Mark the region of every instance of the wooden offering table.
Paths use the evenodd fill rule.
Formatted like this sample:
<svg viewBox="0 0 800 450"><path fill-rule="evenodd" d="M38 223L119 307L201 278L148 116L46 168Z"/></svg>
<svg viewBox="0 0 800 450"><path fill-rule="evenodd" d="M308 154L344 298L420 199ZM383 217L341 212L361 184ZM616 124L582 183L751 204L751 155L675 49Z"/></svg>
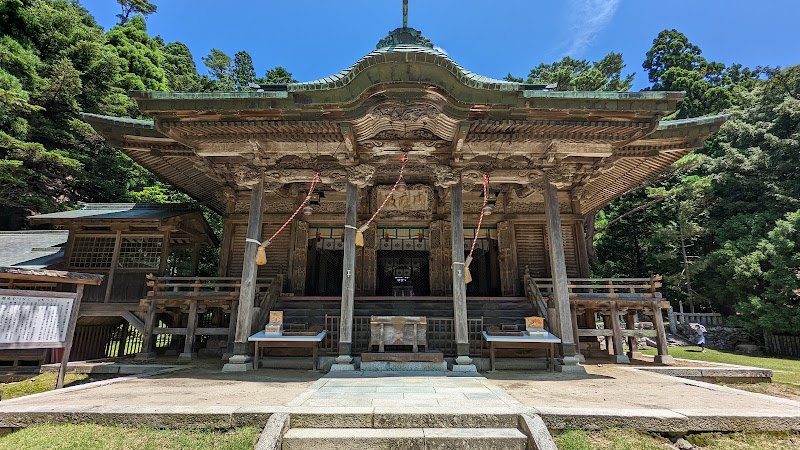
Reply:
<svg viewBox="0 0 800 450"><path fill-rule="evenodd" d="M261 350L268 347L279 348L312 348L312 370L317 370L318 354L318 349L319 343L326 337L326 331L323 330L315 335L280 335L268 334L263 330L249 337L249 341L255 343L255 358L254 369L258 369L260 361L262 357Z"/></svg>
<svg viewBox="0 0 800 450"><path fill-rule="evenodd" d="M495 371L495 358L496 348L526 349L527 348L540 348L544 347L547 351L547 364L550 371L554 370L554 348L555 344L561 343L561 339L554 335L546 331L541 335L530 335L526 332L521 335L490 335L487 331L483 331L482 334L484 340L489 343L490 349L490 371Z"/></svg>

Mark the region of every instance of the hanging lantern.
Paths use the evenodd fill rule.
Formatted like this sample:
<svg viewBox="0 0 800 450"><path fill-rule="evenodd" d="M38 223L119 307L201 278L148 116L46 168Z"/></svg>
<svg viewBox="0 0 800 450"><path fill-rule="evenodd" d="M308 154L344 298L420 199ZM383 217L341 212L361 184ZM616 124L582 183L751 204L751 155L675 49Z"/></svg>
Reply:
<svg viewBox="0 0 800 450"><path fill-rule="evenodd" d="M313 214L313 210L311 206L310 205L306 205L302 210L303 215L308 216L312 215Z"/></svg>
<svg viewBox="0 0 800 450"><path fill-rule="evenodd" d="M421 231L419 232L418 233L418 241L421 242L423 241L424 236L422 231Z"/></svg>
<svg viewBox="0 0 800 450"><path fill-rule="evenodd" d="M398 192L406 192L407 190L407 186L404 180L402 179L400 179L397 183L396 189L394 189Z"/></svg>
<svg viewBox="0 0 800 450"><path fill-rule="evenodd" d="M385 231L384 234L384 239L387 241L391 240L390 239L390 235L388 231Z"/></svg>
<svg viewBox="0 0 800 450"><path fill-rule="evenodd" d="M321 234L318 229L316 233L316 240L319 241L321 240Z"/></svg>
<svg viewBox="0 0 800 450"><path fill-rule="evenodd" d="M488 204L484 206L481 211L484 216L488 216L492 214L493 210L493 209L492 205Z"/></svg>

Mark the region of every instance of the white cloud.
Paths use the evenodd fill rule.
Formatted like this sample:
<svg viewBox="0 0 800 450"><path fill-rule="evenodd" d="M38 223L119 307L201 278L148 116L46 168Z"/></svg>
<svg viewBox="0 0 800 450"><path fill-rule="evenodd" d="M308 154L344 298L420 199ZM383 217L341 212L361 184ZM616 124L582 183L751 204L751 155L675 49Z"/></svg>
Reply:
<svg viewBox="0 0 800 450"><path fill-rule="evenodd" d="M619 7L620 0L568 0L570 23L569 29L570 37L565 45L568 49L564 54L575 57L578 56L584 52L594 39L609 23Z"/></svg>

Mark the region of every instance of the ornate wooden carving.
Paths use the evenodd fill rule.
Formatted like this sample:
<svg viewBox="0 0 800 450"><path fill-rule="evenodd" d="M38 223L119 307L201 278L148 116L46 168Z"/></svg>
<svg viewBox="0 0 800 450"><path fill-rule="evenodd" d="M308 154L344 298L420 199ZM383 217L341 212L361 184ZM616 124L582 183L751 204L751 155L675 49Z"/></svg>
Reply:
<svg viewBox="0 0 800 450"><path fill-rule="evenodd" d="M303 221L295 221L293 225L294 228L292 233L293 239L291 250L292 265L291 274L291 280L292 291L297 295L303 295L305 292L306 272L308 249L308 223Z"/></svg>
<svg viewBox="0 0 800 450"><path fill-rule="evenodd" d="M497 228L499 256L502 295L507 296L522 295L519 279L519 275L515 252L513 226L507 221L497 222Z"/></svg>

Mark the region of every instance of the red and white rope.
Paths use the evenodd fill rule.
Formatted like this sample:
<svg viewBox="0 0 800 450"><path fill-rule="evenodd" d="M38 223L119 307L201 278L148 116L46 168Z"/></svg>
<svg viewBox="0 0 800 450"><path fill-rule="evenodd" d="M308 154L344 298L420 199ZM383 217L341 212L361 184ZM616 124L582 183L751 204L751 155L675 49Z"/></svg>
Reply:
<svg viewBox="0 0 800 450"><path fill-rule="evenodd" d="M397 180L379 207L376 210L368 221L361 225L358 229L358 231L364 232L375 219L381 211L385 206L396 190L398 185L403 178L404 169L406 165L408 158L408 153L404 153L404 154L400 156L401 166L398 179Z"/></svg>
<svg viewBox="0 0 800 450"><path fill-rule="evenodd" d="M470 251L467 260L471 261L473 254L481 228L484 215L484 211L487 204L488 199L489 177L488 173L483 173L483 197L484 197L478 224L473 239Z"/></svg>

